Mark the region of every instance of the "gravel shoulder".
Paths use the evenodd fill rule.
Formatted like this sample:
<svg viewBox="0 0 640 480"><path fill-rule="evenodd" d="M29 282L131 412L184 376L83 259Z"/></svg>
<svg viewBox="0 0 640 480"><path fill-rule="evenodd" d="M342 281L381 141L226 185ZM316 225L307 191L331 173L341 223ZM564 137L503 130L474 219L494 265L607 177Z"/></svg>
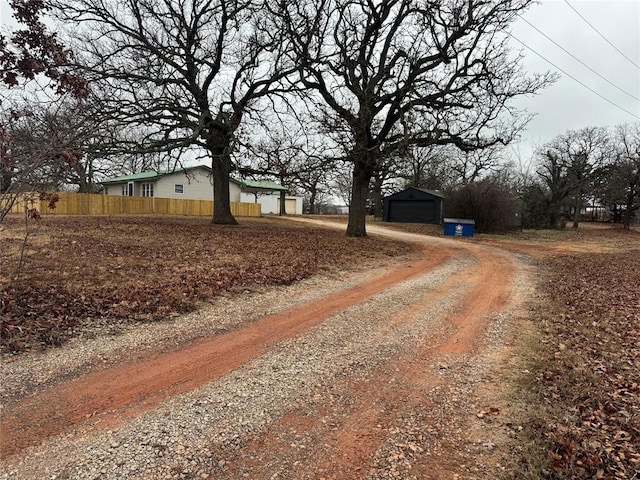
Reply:
<svg viewBox="0 0 640 480"><path fill-rule="evenodd" d="M296 334L264 345L259 353L207 383L147 406L143 398L117 409L97 411L39 444L21 449L3 459L0 478L143 478L257 478L495 478L500 467L498 450L508 443L507 408L499 388L499 373L509 354L510 339L528 298L531 272L515 255L479 245L387 231L379 226L368 231L425 244L421 256L410 260L417 272L330 314ZM78 340L58 350L24 356L3 365L3 422L23 403L87 373L106 372L124 362L142 362L154 352L177 349L199 339L246 331L267 315L278 315L368 283L399 267L393 263L314 278L297 284L218 299L193 314L146 326Z"/></svg>

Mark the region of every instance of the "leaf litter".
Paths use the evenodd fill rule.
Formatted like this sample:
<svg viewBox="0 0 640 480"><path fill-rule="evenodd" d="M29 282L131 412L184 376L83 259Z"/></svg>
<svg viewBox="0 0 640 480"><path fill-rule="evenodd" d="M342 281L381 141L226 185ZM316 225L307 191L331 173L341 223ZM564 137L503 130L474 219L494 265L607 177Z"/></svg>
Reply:
<svg viewBox="0 0 640 480"><path fill-rule="evenodd" d="M407 254L413 247L382 238L348 239L342 231L305 226L279 219L242 219L240 226L212 225L209 219L190 217L66 217L47 216L38 220L37 231L27 237L25 258L19 267L19 253L24 241L24 221L12 216L5 220L1 234L0 304L2 352L7 353L60 345L81 334L82 326L104 317L113 322L156 321L197 309L199 303L218 295L237 294L251 289L290 284L322 271L352 266L378 258Z"/></svg>
<svg viewBox="0 0 640 480"><path fill-rule="evenodd" d="M528 425L529 433L540 438L546 446L549 460L548 471L542 472L545 478L564 479L601 478L640 479L640 328L640 249L613 253L570 254L548 257L542 261L547 273L541 287L543 296L550 300L549 309L540 317L547 357L536 373L536 393L548 412L543 425Z"/></svg>

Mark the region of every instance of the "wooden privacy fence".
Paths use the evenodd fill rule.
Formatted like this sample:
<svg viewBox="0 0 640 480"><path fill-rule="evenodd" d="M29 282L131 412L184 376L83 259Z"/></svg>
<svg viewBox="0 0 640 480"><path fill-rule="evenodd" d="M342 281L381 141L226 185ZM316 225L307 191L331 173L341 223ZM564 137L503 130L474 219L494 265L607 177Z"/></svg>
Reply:
<svg viewBox="0 0 640 480"><path fill-rule="evenodd" d="M78 215L136 215L141 214L201 216L213 216L213 201L149 197L135 197L97 194L87 194L60 192L56 194L60 197L54 209L48 208L49 200L39 200L37 194L24 196L16 201L12 209L12 213L24 213L25 208L36 208L41 214ZM256 203L231 202L231 211L234 216L243 217L261 217L261 205Z"/></svg>

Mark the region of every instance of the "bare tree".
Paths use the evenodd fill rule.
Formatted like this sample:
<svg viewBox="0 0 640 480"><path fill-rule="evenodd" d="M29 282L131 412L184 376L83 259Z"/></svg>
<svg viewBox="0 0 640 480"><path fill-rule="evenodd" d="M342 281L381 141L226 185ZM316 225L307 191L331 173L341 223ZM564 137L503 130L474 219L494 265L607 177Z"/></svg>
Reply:
<svg viewBox="0 0 640 480"><path fill-rule="evenodd" d="M409 145L423 146L453 144L466 151L511 141L528 119L509 107L509 100L517 96L534 93L553 80L549 75L525 76L521 70L520 57L509 52L504 30L532 1L526 0L507 2L496 0L448 0L442 1L390 0L373 1L363 0L302 0L278 5L300 66L300 81L318 95L308 94L307 103L329 132L348 141L347 161L353 165L351 204L347 236L366 236L365 217L370 181L381 159Z"/></svg>
<svg viewBox="0 0 640 480"><path fill-rule="evenodd" d="M330 189L329 184L331 171L334 167L335 163L333 159L316 156L312 157L307 157L304 168L299 169L295 174L293 178L293 183L297 190L302 193L306 201L308 213L316 214L320 212L320 205L325 202Z"/></svg>
<svg viewBox="0 0 640 480"><path fill-rule="evenodd" d="M573 197L573 228L578 228L581 208L584 197L588 193L593 197L594 191L589 188L598 177L603 174L605 168L612 158L609 137L607 130L601 127L587 127L580 130L567 132L555 138L541 148L541 163L538 173L544 181L550 192L550 218L552 226L557 226L562 205L568 197Z"/></svg>
<svg viewBox="0 0 640 480"><path fill-rule="evenodd" d="M8 0L8 4L17 27L0 32L0 108L0 185L0 223L10 211L16 200L31 187L32 174L47 164L52 157L52 148L45 148L46 153L36 154L26 159L18 153L21 148L16 140L17 124L23 124L29 109L22 106L18 108L11 104L15 101L13 93L26 83L33 84L35 79L46 79L47 86L54 86L58 95L67 92L78 98L85 97L87 93L85 80L69 72L65 67L67 63L72 57L71 51L59 41L57 35L47 28L42 18L48 7L47 3L40 0Z"/></svg>
<svg viewBox="0 0 640 480"><path fill-rule="evenodd" d="M470 150L460 150L454 145L431 145L427 147L409 147L406 152L402 153L399 161L399 176L407 181L407 185L438 190L452 190L469 184L478 181L486 175L498 172L506 166L506 159L503 145L493 145L482 149Z"/></svg>
<svg viewBox="0 0 640 480"><path fill-rule="evenodd" d="M316 199L328 191L328 176L336 160L315 132L309 131L305 123L296 120L289 115L278 115L278 118L263 116L260 120L260 125L250 124L251 135L241 139L243 149L238 156L245 161L238 167L241 174L260 177L269 176L277 180L292 193L296 192L304 194L307 204L307 212L317 213ZM284 201L281 206L284 210Z"/></svg>
<svg viewBox="0 0 640 480"><path fill-rule="evenodd" d="M561 215L564 204L571 191L567 173L568 165L561 156L551 150L541 150L540 157L540 166L536 172L542 179L548 191L548 204L547 213L549 226L553 228L557 228L561 226Z"/></svg>
<svg viewBox="0 0 640 480"><path fill-rule="evenodd" d="M505 162L504 153L504 145L497 144L481 149L467 151L449 148L447 150L451 170L457 183L464 186L479 180L485 175L489 173L494 173L504 166Z"/></svg>
<svg viewBox="0 0 640 480"><path fill-rule="evenodd" d="M629 229L637 211L640 210L640 122L615 126L613 134L613 139L615 151L615 160L604 179L604 191L600 197L614 208L621 210L621 218L624 229Z"/></svg>
<svg viewBox="0 0 640 480"><path fill-rule="evenodd" d="M3 114L0 124L3 141L3 152L0 170L2 177L0 192L13 192L17 194L37 190L57 190L74 186L79 193L97 193L100 189L99 180L120 174L133 173L126 167L132 162L141 164L139 155L126 155L112 149L113 142L126 139L125 133L106 122L101 122L96 114L98 106L91 103L91 99L78 99L68 95L52 97L50 102L36 95L3 104L0 110ZM143 160L146 165L156 167L159 159L149 159L147 154Z"/></svg>
<svg viewBox="0 0 640 480"><path fill-rule="evenodd" d="M377 163L376 167L373 172L370 188L370 195L369 199L371 208L371 212L375 218L382 219L383 215L383 199L385 195L390 194L394 183L398 176L398 157L389 155L385 157L381 157Z"/></svg>
<svg viewBox="0 0 640 480"><path fill-rule="evenodd" d="M82 180L87 185L87 178L82 160L83 155L82 146L92 128L88 124L83 127L69 122L70 117L64 113L68 104L58 101L52 104L16 105L3 104L0 117L0 192L2 196L0 203L0 222L8 214L16 201L28 193L39 196L46 190L55 190L68 181L71 176L77 177L79 173L83 173ZM66 122L61 122L61 117L65 117Z"/></svg>
<svg viewBox="0 0 640 480"><path fill-rule="evenodd" d="M192 147L201 148L210 158L213 171L214 223L229 224L237 223L230 210L229 185L230 172L234 169L231 157L237 130L257 99L280 91L279 82L293 71L284 54L290 48L260 1L222 0L179 2L168 0L116 0L112 2L97 0L59 0L55 2L58 18L73 25L78 37L75 49L82 60L78 66L92 89L102 97L103 117L124 125L142 128L147 133L134 145L127 146L138 153L165 152Z"/></svg>
<svg viewBox="0 0 640 480"><path fill-rule="evenodd" d="M350 167L352 166L341 161L331 173L331 192L346 206L348 206L350 212L352 205L352 198L353 186L352 188L353 175Z"/></svg>
<svg viewBox="0 0 640 480"><path fill-rule="evenodd" d="M501 173L487 176L478 181L472 182L448 193L445 208L445 215L457 218L474 218L476 230L483 233L494 232L503 232L516 226L516 214L518 210L518 203L511 190L511 183L502 171Z"/></svg>
<svg viewBox="0 0 640 480"><path fill-rule="evenodd" d="M104 142L105 125L96 123L90 106L86 101L68 97L58 97L52 102L35 101L15 106L7 105L9 111L13 112L13 118L2 126L11 145L7 161L10 180L3 190L10 188L31 189L37 188L58 189L68 184L77 185L79 193L95 193L98 189L97 180L101 173L105 174L104 152L98 147Z"/></svg>
<svg viewBox="0 0 640 480"><path fill-rule="evenodd" d="M443 190L453 184L452 177L445 148L436 145L432 145L427 147L419 147L411 146L405 151L401 153L400 168L398 175L405 181L405 186L436 190Z"/></svg>

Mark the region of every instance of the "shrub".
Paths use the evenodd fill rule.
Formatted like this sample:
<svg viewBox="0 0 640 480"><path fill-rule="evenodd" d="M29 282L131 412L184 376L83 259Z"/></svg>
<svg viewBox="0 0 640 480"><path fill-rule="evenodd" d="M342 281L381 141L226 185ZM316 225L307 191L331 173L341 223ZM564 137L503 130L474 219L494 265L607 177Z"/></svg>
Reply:
<svg viewBox="0 0 640 480"><path fill-rule="evenodd" d="M517 217L519 202L506 187L489 180L483 180L465 186L448 194L445 206L445 217L474 219L477 231L481 233L502 233L517 226Z"/></svg>

